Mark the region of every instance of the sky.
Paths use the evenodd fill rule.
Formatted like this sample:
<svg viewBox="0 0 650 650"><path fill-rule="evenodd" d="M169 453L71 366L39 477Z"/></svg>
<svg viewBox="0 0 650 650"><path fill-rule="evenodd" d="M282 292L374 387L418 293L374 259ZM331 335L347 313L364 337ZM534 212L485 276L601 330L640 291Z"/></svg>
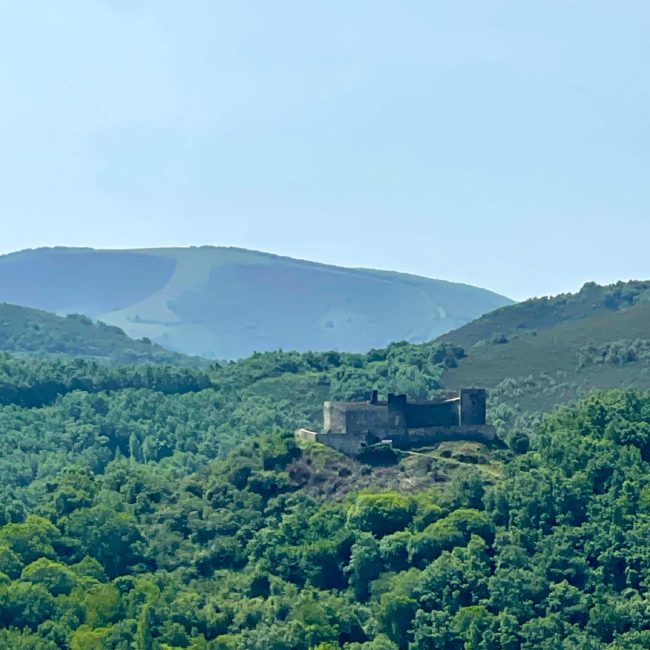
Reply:
<svg viewBox="0 0 650 650"><path fill-rule="evenodd" d="M254 1L188 0L0 0L0 252L54 245L118 248L201 245L231 245L341 265L391 269L482 286L518 299L579 289L584 282L650 278L650 3L646 0L457 0Z"/></svg>

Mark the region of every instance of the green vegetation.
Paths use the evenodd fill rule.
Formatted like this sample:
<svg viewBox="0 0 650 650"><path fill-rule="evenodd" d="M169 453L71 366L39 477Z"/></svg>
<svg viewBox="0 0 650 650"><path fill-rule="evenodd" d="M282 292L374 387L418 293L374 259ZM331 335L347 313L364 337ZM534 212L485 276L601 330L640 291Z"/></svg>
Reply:
<svg viewBox="0 0 650 650"><path fill-rule="evenodd" d="M490 388L491 415L503 435L508 435L515 430L526 430L539 412L546 412L597 389L624 387L650 388L650 282L629 282L603 287L589 283L578 294L530 300L524 303L500 309L438 340L463 345L465 353L458 366L447 371L442 380L445 387L456 388L473 384Z"/></svg>
<svg viewBox="0 0 650 650"><path fill-rule="evenodd" d="M59 313L81 313L119 327L134 339L147 338L175 351L217 359L230 359L248 356L254 352L279 349L364 351L400 340L425 342L511 301L499 295L470 286L382 271L340 268L240 249L203 247L125 251L97 251L90 249L37 249L0 257L0 300Z"/></svg>
<svg viewBox="0 0 650 650"><path fill-rule="evenodd" d="M641 282L604 289L589 285L578 296L533 303L525 309L540 312L535 327L485 329L486 338L421 344L398 343L365 354L261 352L241 361L193 367L174 355L150 359L159 363L114 364L133 342L114 329L82 319L27 314L42 328L14 326L3 331L5 344L21 354L0 353L0 644L18 650L148 649L257 650L641 650L650 645L650 393L640 390L648 376L650 304ZM404 452L378 447L361 463L315 443L296 444L291 431L298 426L319 427L323 398L364 399L372 388L424 398L455 382L492 385L492 414L510 449L491 449L474 442L447 443ZM543 416L539 412L577 398L577 402ZM581 394L617 384L638 387ZM90 351L93 358L68 358L76 351Z"/></svg>
<svg viewBox="0 0 650 650"><path fill-rule="evenodd" d="M161 461L195 469L222 455L247 437L274 430L292 431L299 426L319 426L322 420L322 400L328 398L366 398L370 386L377 386L384 393L401 389L424 398L436 390L445 365L455 364L461 351L452 345L413 346L397 344L365 355L330 353L260 353L246 360L202 369L144 364L115 367L92 360L43 360L0 355L0 475L5 493L17 489L23 502L29 503L47 479L74 463L99 473L117 456L144 462Z"/></svg>
<svg viewBox="0 0 650 650"><path fill-rule="evenodd" d="M477 343L494 342L506 342L510 336L520 331L538 332L572 321L583 321L610 313L623 311L635 305L650 303L650 282L638 281L631 281L602 286L592 282L585 284L577 294L563 294L552 297L533 298L520 303L495 310L441 337L441 340L454 343L469 348Z"/></svg>
<svg viewBox="0 0 650 650"><path fill-rule="evenodd" d="M115 364L140 363L148 363L182 365L207 365L204 361L168 351L147 339L133 340L117 327L98 322L94 323L87 316L73 315L62 317L43 311L20 306L0 303L0 351L29 355L61 357L89 357Z"/></svg>
<svg viewBox="0 0 650 650"><path fill-rule="evenodd" d="M542 420L530 438L530 451L516 456L452 443L407 455L391 467L367 467L319 445L296 446L290 428L309 420L318 391L358 394L369 381L398 390L404 383L427 393L446 366L456 364L459 351L452 346L401 344L365 355L263 353L241 362L203 370L154 366L113 367L90 361L38 361L4 356L1 369L2 491L0 514L0 646L18 649L189 648L228 650L422 650L577 648L641 650L650 644L650 545L650 394L632 390L595 394ZM283 380L293 391L291 401L268 398ZM56 389L43 390L43 379L49 377Z"/></svg>

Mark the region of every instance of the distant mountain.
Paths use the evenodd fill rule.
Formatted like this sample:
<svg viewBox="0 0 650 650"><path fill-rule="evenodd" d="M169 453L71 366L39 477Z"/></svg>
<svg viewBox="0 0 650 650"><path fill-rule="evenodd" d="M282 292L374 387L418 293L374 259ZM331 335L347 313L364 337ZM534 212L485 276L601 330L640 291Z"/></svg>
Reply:
<svg viewBox="0 0 650 650"><path fill-rule="evenodd" d="M73 315L62 317L40 310L3 303L0 303L0 351L29 356L87 357L118 364L135 363L155 363L177 365L200 365L205 362L178 353L170 352L148 340L131 340L121 329L100 322L94 323L87 316Z"/></svg>
<svg viewBox="0 0 650 650"><path fill-rule="evenodd" d="M512 301L502 296L472 286L384 271L342 268L235 248L201 247L115 251L62 248L36 249L0 256L0 301L47 310L59 314L80 313L116 326L135 339L146 337L171 350L214 358L239 358L255 352L275 349L363 351L384 346L394 340L428 341Z"/></svg>
<svg viewBox="0 0 650 650"><path fill-rule="evenodd" d="M492 388L492 405L498 407L494 413L521 414L548 410L592 390L619 387L633 387L650 389L650 282L632 281L606 286L588 283L578 293L546 298L538 298L496 310L442 337L437 341L459 344L465 349L465 356L457 367L446 370L442 382L449 389L472 384Z"/></svg>

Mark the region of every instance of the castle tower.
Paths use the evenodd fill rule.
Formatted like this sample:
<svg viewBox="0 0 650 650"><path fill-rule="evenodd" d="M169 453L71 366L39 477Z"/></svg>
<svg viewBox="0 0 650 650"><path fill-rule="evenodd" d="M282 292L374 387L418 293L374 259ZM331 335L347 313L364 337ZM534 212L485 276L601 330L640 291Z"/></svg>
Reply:
<svg viewBox="0 0 650 650"><path fill-rule="evenodd" d="M483 389L462 389L460 392L460 425L463 426L485 425L486 421L486 391Z"/></svg>

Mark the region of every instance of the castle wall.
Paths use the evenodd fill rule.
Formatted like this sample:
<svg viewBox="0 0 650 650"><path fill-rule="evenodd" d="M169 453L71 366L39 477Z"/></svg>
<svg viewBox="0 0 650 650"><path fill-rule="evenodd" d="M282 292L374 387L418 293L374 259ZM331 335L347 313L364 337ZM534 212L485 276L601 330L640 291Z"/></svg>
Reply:
<svg viewBox="0 0 650 650"><path fill-rule="evenodd" d="M364 448L368 446L365 435L359 434L339 434L333 433L329 434L321 433L317 435L317 441L325 444L340 452L350 456L355 456L360 454Z"/></svg>
<svg viewBox="0 0 650 650"><path fill-rule="evenodd" d="M318 436L323 434L321 434L302 428L297 430L296 430L294 435L297 441L298 440L313 442L318 442Z"/></svg>
<svg viewBox="0 0 650 650"><path fill-rule="evenodd" d="M455 441L462 441L466 440L485 443L495 442L496 432L494 426L484 425L482 426L464 426L442 427L428 427L417 429L410 429L405 439L394 444L395 446L414 447L435 444L440 442Z"/></svg>
<svg viewBox="0 0 650 650"><path fill-rule="evenodd" d="M388 422L390 427L397 430L404 430L407 425L406 415L407 405L407 400L406 395L399 395L389 394L387 401Z"/></svg>
<svg viewBox="0 0 650 650"><path fill-rule="evenodd" d="M409 429L430 426L457 426L460 424L459 405L459 399L436 403L416 404L418 403L407 404L406 409L406 425Z"/></svg>
<svg viewBox="0 0 650 650"><path fill-rule="evenodd" d="M365 435L360 434L356 435L343 433L319 433L304 429L298 429L295 433L295 439L310 442L320 442L345 454L351 456L355 456L361 453L364 448L369 445Z"/></svg>
<svg viewBox="0 0 650 650"><path fill-rule="evenodd" d="M486 443L495 442L496 434L494 427L486 425L486 391L482 389L462 389L458 398L443 396L434 401L409 404L405 395L388 395L387 402L378 402L375 394L370 402L324 402L324 431L319 433L301 429L296 432L296 439L320 442L351 456L359 455L367 446L389 439L396 448L415 447L436 444L440 442L468 440Z"/></svg>
<svg viewBox="0 0 650 650"><path fill-rule="evenodd" d="M346 423L347 405L342 402L334 402L326 401L324 404L323 413L324 431L347 432Z"/></svg>
<svg viewBox="0 0 650 650"><path fill-rule="evenodd" d="M484 443L494 442L496 435L495 427L486 425L481 426L425 427L402 432L395 432L389 437L369 435L365 433L318 433L303 429L296 431L296 438L300 440L323 443L349 456L357 456L367 447L388 438L394 447L406 449L413 447L420 447L450 441L462 441L466 440Z"/></svg>
<svg viewBox="0 0 650 650"><path fill-rule="evenodd" d="M368 407L355 409L348 411L346 415L346 431L352 433L365 433L369 432L380 438L386 436L391 427L389 412L387 408L382 406L378 406L368 405Z"/></svg>

